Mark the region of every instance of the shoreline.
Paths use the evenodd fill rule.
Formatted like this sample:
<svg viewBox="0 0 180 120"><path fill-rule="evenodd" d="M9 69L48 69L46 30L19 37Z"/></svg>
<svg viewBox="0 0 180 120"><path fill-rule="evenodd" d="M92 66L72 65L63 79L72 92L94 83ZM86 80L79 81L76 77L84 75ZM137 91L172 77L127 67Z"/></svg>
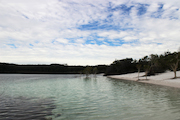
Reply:
<svg viewBox="0 0 180 120"><path fill-rule="evenodd" d="M178 78L174 79L171 79L174 77L174 73L172 72L167 72L155 75L156 76L148 76L146 81L146 77L142 76L146 74L143 72L142 71L139 75L140 76L138 81L138 74L139 73L134 73L119 75L111 75L106 77L110 78L123 80L132 81L143 83L152 84L156 85L165 86L177 88L180 88L180 80L179 75L180 77L180 71L176 71L178 72L176 73Z"/></svg>

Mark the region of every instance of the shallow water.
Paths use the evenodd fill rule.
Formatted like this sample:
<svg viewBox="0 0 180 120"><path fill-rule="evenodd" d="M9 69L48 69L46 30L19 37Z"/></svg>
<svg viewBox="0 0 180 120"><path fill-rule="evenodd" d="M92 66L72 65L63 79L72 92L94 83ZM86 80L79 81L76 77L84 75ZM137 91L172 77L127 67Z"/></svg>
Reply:
<svg viewBox="0 0 180 120"><path fill-rule="evenodd" d="M134 82L130 81L117 80L108 78L102 76L92 77L86 80L83 76L77 75L37 75L15 74L0 74L0 120L33 120L44 120L48 119L59 120L103 120L167 120L180 120L180 89L173 88Z"/></svg>

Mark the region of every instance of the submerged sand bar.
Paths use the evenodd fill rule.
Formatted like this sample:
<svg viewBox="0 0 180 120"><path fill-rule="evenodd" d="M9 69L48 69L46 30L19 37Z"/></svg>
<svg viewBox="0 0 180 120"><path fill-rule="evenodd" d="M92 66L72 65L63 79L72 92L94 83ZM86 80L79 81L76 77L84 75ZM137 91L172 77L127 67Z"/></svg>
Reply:
<svg viewBox="0 0 180 120"><path fill-rule="evenodd" d="M154 84L158 85L167 86L171 87L180 88L180 71L176 71L178 72L176 73L178 78L174 79L171 79L174 77L174 73L172 72L167 72L163 73L153 76L148 76L146 81L146 77L141 77L145 75L144 71L143 73L142 71L139 75L140 76L139 78L140 80L138 81L138 73L125 74L121 75L117 75L107 76L110 78L125 80L135 81L144 83Z"/></svg>

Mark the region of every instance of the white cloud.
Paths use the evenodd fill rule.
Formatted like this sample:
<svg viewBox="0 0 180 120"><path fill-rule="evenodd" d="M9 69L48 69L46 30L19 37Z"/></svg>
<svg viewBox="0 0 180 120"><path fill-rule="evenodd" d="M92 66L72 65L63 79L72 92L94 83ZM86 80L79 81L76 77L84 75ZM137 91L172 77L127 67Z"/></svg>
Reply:
<svg viewBox="0 0 180 120"><path fill-rule="evenodd" d="M82 39L77 39L76 41L75 39L76 43L84 43L86 41Z"/></svg>
<svg viewBox="0 0 180 120"><path fill-rule="evenodd" d="M180 21L179 23L180 15L180 2L177 0L134 0L130 1L124 0L90 0L86 1L82 0L33 0L29 1L19 0L1 0L0 7L0 57L0 62L31 63L54 63L81 64L109 64L114 60L128 57L139 58L152 53L162 53L167 50L175 51L179 48L180 28ZM116 28L105 29L79 29L84 26L94 22L98 22L97 27L108 26L116 26ZM140 16L137 15L139 3L144 4L148 4L146 13ZM133 6L131 10L128 10L129 14L125 14L123 10L119 8L118 10L108 11L111 3L111 8L117 8L122 4L126 5L127 8ZM159 4L163 4L162 12L158 12ZM110 42L116 46L110 46ZM112 15L109 19L106 17ZM123 41L126 43L119 43Z"/></svg>
<svg viewBox="0 0 180 120"><path fill-rule="evenodd" d="M68 40L67 39L59 38L57 39L56 40L56 41L61 43L66 44L68 43Z"/></svg>
<svg viewBox="0 0 180 120"><path fill-rule="evenodd" d="M128 36L124 38L122 38L126 41L132 41L137 39L137 37L135 36Z"/></svg>

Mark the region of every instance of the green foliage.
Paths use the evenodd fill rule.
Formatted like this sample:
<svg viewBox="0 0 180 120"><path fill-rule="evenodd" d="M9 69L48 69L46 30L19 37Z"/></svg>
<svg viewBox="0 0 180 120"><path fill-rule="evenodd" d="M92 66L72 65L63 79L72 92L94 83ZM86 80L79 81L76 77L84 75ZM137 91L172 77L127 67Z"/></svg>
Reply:
<svg viewBox="0 0 180 120"><path fill-rule="evenodd" d="M142 66L144 67L144 68L146 79L147 81L147 77L150 69L150 65L147 64L147 65Z"/></svg>
<svg viewBox="0 0 180 120"><path fill-rule="evenodd" d="M144 68L145 73L146 71L146 75L147 75L150 69L150 65L145 65L143 66Z"/></svg>
<svg viewBox="0 0 180 120"><path fill-rule="evenodd" d="M94 67L93 70L93 74L97 74L98 72L98 71L97 67Z"/></svg>
<svg viewBox="0 0 180 120"><path fill-rule="evenodd" d="M128 58L120 60L115 60L107 69L105 75L121 74L129 73L137 71L136 70L136 65L137 64L133 63L133 59L131 58Z"/></svg>
<svg viewBox="0 0 180 120"><path fill-rule="evenodd" d="M82 66L70 66L57 64L45 65L20 65L4 63L0 63L0 73L17 73L38 74L80 74L78 73L84 69L84 67Z"/></svg>
<svg viewBox="0 0 180 120"><path fill-rule="evenodd" d="M0 63L0 73L19 73L38 74L76 74L83 73L87 75L92 74L105 73L105 75L123 74L136 72L138 71L140 72L145 71L147 76L149 75L153 75L157 73L161 73L167 70L173 70L176 75L176 70L180 70L180 63L179 65L180 59L180 52L176 52L172 53L168 52L164 52L166 53L160 55L154 54L148 55L150 56L145 56L142 58L138 60L133 60L132 58L128 58L120 60L114 60L112 64L108 65L87 66L69 66L66 64L61 64L41 65L21 65L4 63ZM137 67L140 66L142 67Z"/></svg>
<svg viewBox="0 0 180 120"><path fill-rule="evenodd" d="M98 65L93 67L96 67L98 71L97 70L97 74L100 73L105 73L106 70L108 66L106 65Z"/></svg>
<svg viewBox="0 0 180 120"><path fill-rule="evenodd" d="M136 67L138 70L139 73L142 65L141 64L137 64Z"/></svg>
<svg viewBox="0 0 180 120"><path fill-rule="evenodd" d="M160 55L154 54L148 55L150 56L145 56L142 58L138 60L133 60L132 58L128 58L120 60L115 60L107 69L105 74L108 75L121 74L125 74L127 73L144 71L146 73L146 77L150 75L153 75L158 73L162 73L169 69L174 71L179 70L180 70L180 63L179 65L180 59L180 52L176 53L178 52L171 53L169 52L165 52L165 53Z"/></svg>
<svg viewBox="0 0 180 120"><path fill-rule="evenodd" d="M174 53L168 55L166 59L167 63L167 64L172 71L173 69L174 74L174 78L178 77L176 75L176 71L178 70L180 59L180 52L176 53L178 52L174 52Z"/></svg>
<svg viewBox="0 0 180 120"><path fill-rule="evenodd" d="M87 78L88 77L90 73L91 75L92 71L92 67L88 66L83 70L84 75L85 73Z"/></svg>
<svg viewBox="0 0 180 120"><path fill-rule="evenodd" d="M0 63L0 73L17 73L34 74L82 74L84 69L85 69L85 66L69 66L66 64L58 64L42 65L21 65L5 63ZM99 73L105 73L107 66L108 65L99 65L95 66L91 66L92 68L96 68L97 68L97 72L96 69L95 70L94 72Z"/></svg>

